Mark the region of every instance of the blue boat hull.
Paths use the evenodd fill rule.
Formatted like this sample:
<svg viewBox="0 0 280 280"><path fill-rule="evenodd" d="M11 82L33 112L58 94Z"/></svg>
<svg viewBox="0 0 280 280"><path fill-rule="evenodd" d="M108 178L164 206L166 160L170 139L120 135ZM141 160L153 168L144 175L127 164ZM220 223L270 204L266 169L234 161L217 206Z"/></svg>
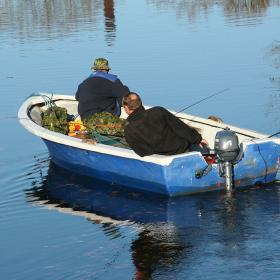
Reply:
<svg viewBox="0 0 280 280"><path fill-rule="evenodd" d="M203 169L208 165L199 153L195 153L191 156L183 156L176 158L168 165L162 165L137 159L123 157L81 149L43 139L47 146L53 162L62 167L80 174L97 178L105 181L135 189L159 193L168 196L176 196L193 193L215 190L224 189L224 178L220 177L218 165L213 165L212 170L206 175L199 179L195 177L196 170ZM279 163L279 156L280 152L279 145L272 141L268 141L253 145L249 145L245 148L243 159L234 167L235 179L235 185L238 187L253 185L257 183L263 184L271 182L275 180Z"/></svg>

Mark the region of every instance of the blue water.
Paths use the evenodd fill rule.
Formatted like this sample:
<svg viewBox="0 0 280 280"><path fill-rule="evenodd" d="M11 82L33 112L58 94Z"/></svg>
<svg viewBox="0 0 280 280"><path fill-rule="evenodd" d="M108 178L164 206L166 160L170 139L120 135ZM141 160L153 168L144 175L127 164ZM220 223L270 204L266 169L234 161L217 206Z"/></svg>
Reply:
<svg viewBox="0 0 280 280"><path fill-rule="evenodd" d="M280 279L279 223L280 184L276 183L269 186L252 187L229 196L223 193L212 193L172 199L147 194L125 191L119 186L112 186L69 173L53 165L43 142L23 129L16 118L18 109L28 95L39 92L49 92L74 94L79 83L89 74L92 61L97 57L108 57L112 70L131 90L139 93L146 104L164 106L174 110L179 110L223 89L229 89L224 93L190 108L187 112L201 116L218 115L227 123L270 134L280 131L280 31L280 1L220 1L157 0L127 1L100 0L90 1L66 0L57 1L21 0L0 0L0 77L1 91L0 114L1 133L0 144L0 279Z"/></svg>

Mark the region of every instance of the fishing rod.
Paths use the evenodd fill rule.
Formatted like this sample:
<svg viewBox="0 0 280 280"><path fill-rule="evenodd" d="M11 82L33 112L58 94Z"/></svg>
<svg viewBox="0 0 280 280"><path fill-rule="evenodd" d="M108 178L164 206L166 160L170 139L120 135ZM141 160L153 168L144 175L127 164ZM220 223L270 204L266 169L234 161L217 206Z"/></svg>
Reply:
<svg viewBox="0 0 280 280"><path fill-rule="evenodd" d="M280 134L280 131L277 132L267 137L268 138L270 138L279 134Z"/></svg>
<svg viewBox="0 0 280 280"><path fill-rule="evenodd" d="M182 112L202 102L211 98L224 92L229 90L229 88L225 88L227 89L224 89L220 91L210 95L204 98L199 100L188 106L175 113L176 116L177 114Z"/></svg>
<svg viewBox="0 0 280 280"><path fill-rule="evenodd" d="M210 95L204 98L199 100L188 106L175 113L174 115L178 115L177 114L182 112L200 103L213 97L229 90L229 88L226 88L220 91ZM272 137L280 134L280 131L277 132L272 134L267 137L267 138L271 138Z"/></svg>

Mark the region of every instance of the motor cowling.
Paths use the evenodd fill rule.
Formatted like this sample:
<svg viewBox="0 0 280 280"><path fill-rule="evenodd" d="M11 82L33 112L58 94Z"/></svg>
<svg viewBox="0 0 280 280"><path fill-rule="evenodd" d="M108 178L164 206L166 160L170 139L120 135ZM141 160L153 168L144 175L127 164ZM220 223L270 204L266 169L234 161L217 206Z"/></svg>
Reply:
<svg viewBox="0 0 280 280"><path fill-rule="evenodd" d="M215 152L218 156L219 159L224 162L234 162L237 158L239 154L240 150L238 138L236 134L228 128L224 129L226 130L219 131L216 133L214 146Z"/></svg>

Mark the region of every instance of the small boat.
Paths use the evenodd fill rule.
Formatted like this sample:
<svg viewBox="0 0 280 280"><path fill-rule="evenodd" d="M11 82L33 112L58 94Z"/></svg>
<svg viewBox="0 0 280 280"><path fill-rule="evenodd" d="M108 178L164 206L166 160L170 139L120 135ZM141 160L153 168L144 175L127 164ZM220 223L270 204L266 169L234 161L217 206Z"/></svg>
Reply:
<svg viewBox="0 0 280 280"><path fill-rule="evenodd" d="M21 125L33 134L42 138L48 148L52 161L59 166L82 175L93 177L104 181L134 189L153 192L171 197L201 192L236 188L269 183L276 181L280 162L280 138L267 136L268 135L203 118L183 113L176 114L180 119L189 125L199 130L204 139L208 140L212 153L206 156L198 152L188 152L172 156L154 155L143 157L138 156L135 152L130 149L99 143L89 143L77 138L48 130L41 125L41 115L47 107L44 96L49 97L56 106L66 108L68 114L76 115L78 103L74 96L55 94L41 93L26 99L19 109L18 118ZM210 164L207 160L209 156L217 160ZM126 118L125 112L122 112L121 118Z"/></svg>

